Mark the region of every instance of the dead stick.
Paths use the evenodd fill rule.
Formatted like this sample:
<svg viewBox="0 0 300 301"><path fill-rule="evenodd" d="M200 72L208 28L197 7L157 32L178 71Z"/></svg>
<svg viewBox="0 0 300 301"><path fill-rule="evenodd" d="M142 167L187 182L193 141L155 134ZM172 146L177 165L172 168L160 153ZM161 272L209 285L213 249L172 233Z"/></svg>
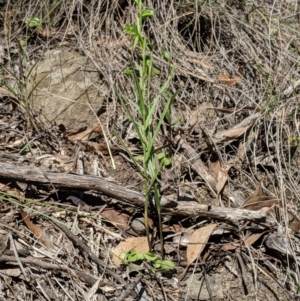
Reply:
<svg viewBox="0 0 300 301"><path fill-rule="evenodd" d="M100 177L85 175L68 174L62 173L45 172L38 168L35 168L31 166L23 166L0 162L0 178L5 178L11 180L15 180L33 184L47 186L51 188L55 187L57 189L69 189L86 191L91 190L96 191L115 198L119 200L123 200L133 205L142 206L144 205L144 194L125 188L118 184L106 180Z"/></svg>
<svg viewBox="0 0 300 301"><path fill-rule="evenodd" d="M42 170L28 166L23 166L0 162L0 178L21 181L49 187L78 190L86 191L91 190L97 191L133 206L137 206L143 208L144 204L144 196L142 193L128 189L99 177L85 175L81 175L58 173L43 172ZM194 216L204 217L208 219L225 220L234 222L245 221L250 221L258 223L263 222L271 223L270 218L266 218L266 213L241 209L212 207L208 211L208 206L196 202L186 201L177 202L174 200L175 205L172 209L162 204L162 212L169 215L182 216Z"/></svg>

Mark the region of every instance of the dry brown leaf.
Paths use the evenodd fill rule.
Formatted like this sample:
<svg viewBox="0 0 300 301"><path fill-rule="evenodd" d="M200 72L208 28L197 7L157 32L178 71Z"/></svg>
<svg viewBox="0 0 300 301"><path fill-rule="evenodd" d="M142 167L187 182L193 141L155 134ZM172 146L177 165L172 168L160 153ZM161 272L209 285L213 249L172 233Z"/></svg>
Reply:
<svg viewBox="0 0 300 301"><path fill-rule="evenodd" d="M217 161L211 162L210 165L210 170L212 171L216 178L217 178L221 165L220 166L220 162L218 159Z"/></svg>
<svg viewBox="0 0 300 301"><path fill-rule="evenodd" d="M292 221L289 226L293 231L298 232L300 231L300 221Z"/></svg>
<svg viewBox="0 0 300 301"><path fill-rule="evenodd" d="M237 76L231 76L231 75L227 73L225 74L221 74L218 76L218 80L224 84L228 86L233 86L240 82L242 80L241 77Z"/></svg>
<svg viewBox="0 0 300 301"><path fill-rule="evenodd" d="M242 162L244 157L245 157L247 150L247 142L243 141L245 142L241 142L238 147L235 158L234 158L233 162Z"/></svg>
<svg viewBox="0 0 300 301"><path fill-rule="evenodd" d="M149 249L147 237L129 237L131 238L127 238L125 241L118 243L120 244L116 246L113 251L113 256L112 260L116 267L118 267L122 264L122 260L118 257L124 252L128 252L133 249L135 249L137 253L143 254L149 251Z"/></svg>
<svg viewBox="0 0 300 301"><path fill-rule="evenodd" d="M222 165L224 166L220 166L218 173L217 180L216 188L218 196L224 187L228 179L228 172L231 167L232 166L227 165Z"/></svg>
<svg viewBox="0 0 300 301"><path fill-rule="evenodd" d="M100 215L105 218L111 222L115 225L118 226L124 230L127 230L128 228L128 222L130 218L127 214L117 212L116 210L112 209L104 209L106 210L102 211Z"/></svg>
<svg viewBox="0 0 300 301"><path fill-rule="evenodd" d="M78 141L85 142L92 138L94 138L102 134L102 130L100 126L98 125L85 129L79 129L78 131L74 132L68 132L66 133L66 137L71 141Z"/></svg>
<svg viewBox="0 0 300 301"><path fill-rule="evenodd" d="M54 244L52 242L44 232L41 227L32 223L28 214L28 213L22 210L20 210L21 215L26 225L31 231L47 248L52 249L54 248Z"/></svg>
<svg viewBox="0 0 300 301"><path fill-rule="evenodd" d="M252 210L259 210L263 208L269 207L280 204L280 199L278 199L272 196L263 196L261 197L256 197L251 199L248 203L243 205L242 207L243 209Z"/></svg>
<svg viewBox="0 0 300 301"><path fill-rule="evenodd" d="M266 207L272 207L270 206L279 204L280 200L273 196L263 196L262 193L262 189L261 182L260 182L254 193L247 198L244 203L242 207L243 209L252 210L259 210Z"/></svg>
<svg viewBox="0 0 300 301"><path fill-rule="evenodd" d="M205 226L194 231L189 240L189 242L187 248L187 265L189 265L194 262L201 253L205 247L208 240L215 228L216 228L217 224L211 224L206 226Z"/></svg>
<svg viewBox="0 0 300 301"><path fill-rule="evenodd" d="M167 232L178 233L183 232L185 229L181 227L181 226L177 224L171 225L170 226L165 224L163 224L162 227L163 232Z"/></svg>
<svg viewBox="0 0 300 301"><path fill-rule="evenodd" d="M289 215L291 215L289 226L293 231L298 232L300 231L300 219L294 214L290 212L289 211Z"/></svg>
<svg viewBox="0 0 300 301"><path fill-rule="evenodd" d="M218 139L218 142L224 142L230 140L236 139L237 138L243 134L244 134L248 127L239 127L237 128L233 128L216 134L216 138Z"/></svg>
<svg viewBox="0 0 300 301"><path fill-rule="evenodd" d="M258 240L265 232L261 232L263 233L254 234L249 236L245 241L245 244L246 242L248 246L250 246ZM233 242L223 245L222 250L226 251L230 251L235 250L239 247L241 247L241 244L237 242Z"/></svg>
<svg viewBox="0 0 300 301"><path fill-rule="evenodd" d="M229 251L237 249L239 246L240 248L240 243L232 243L234 242L223 245L222 250L227 251Z"/></svg>
<svg viewBox="0 0 300 301"><path fill-rule="evenodd" d="M187 247L187 265L185 269L177 278L180 280L184 277L190 265L194 262L204 249L209 238L213 232L217 225L218 224L211 224L206 226L205 226L194 231L192 235L190 236L189 241Z"/></svg>
<svg viewBox="0 0 300 301"><path fill-rule="evenodd" d="M5 232L1 233L0 234L0 255L2 255L2 254L6 249L8 246L9 241L9 237L7 233Z"/></svg>
<svg viewBox="0 0 300 301"><path fill-rule="evenodd" d="M0 190L6 192L6 193L16 197L19 198L24 197L24 193L19 191L15 189L11 189L8 185L1 183L0 184Z"/></svg>
<svg viewBox="0 0 300 301"><path fill-rule="evenodd" d="M12 268L8 269L1 269L1 274L11 277L19 277L21 275L21 271L20 268Z"/></svg>
<svg viewBox="0 0 300 301"><path fill-rule="evenodd" d="M248 237L247 238L245 241L245 243L249 246L250 246L258 240L265 232L260 233L254 234L253 234Z"/></svg>
<svg viewBox="0 0 300 301"><path fill-rule="evenodd" d="M106 286L101 286L99 287L101 291L107 293L111 293L115 291L116 291L116 287L112 286L104 285Z"/></svg>
<svg viewBox="0 0 300 301"><path fill-rule="evenodd" d="M249 202L252 203L249 201L252 201L250 200L257 197L261 197L262 195L262 183L260 180L259 184L253 194L248 197L245 201L244 205L245 205Z"/></svg>
<svg viewBox="0 0 300 301"><path fill-rule="evenodd" d="M207 69L213 70L216 68L213 66L208 64L202 60L194 59L187 59L191 62L195 62L193 63L198 64Z"/></svg>

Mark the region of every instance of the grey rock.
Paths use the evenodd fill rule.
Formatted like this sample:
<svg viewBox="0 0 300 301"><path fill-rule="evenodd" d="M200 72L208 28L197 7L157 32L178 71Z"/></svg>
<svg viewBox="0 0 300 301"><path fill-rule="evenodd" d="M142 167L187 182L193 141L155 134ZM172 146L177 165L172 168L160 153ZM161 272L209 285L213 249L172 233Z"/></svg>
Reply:
<svg viewBox="0 0 300 301"><path fill-rule="evenodd" d="M131 224L131 228L139 235L144 235L146 233L145 226L145 219L143 217L140 217L133 219Z"/></svg>
<svg viewBox="0 0 300 301"><path fill-rule="evenodd" d="M42 121L49 121L52 123L63 124L67 127L73 127L75 128L92 125L97 121L95 115L91 110L87 103L88 101L96 112L100 109L103 104L105 98L108 94L108 87L100 77L98 72L90 60L78 53L65 50L52 50L45 53L44 58L35 65L33 75L32 87L37 86L34 91L31 101L31 106L34 111L38 112Z"/></svg>
<svg viewBox="0 0 300 301"><path fill-rule="evenodd" d="M202 275L203 274L195 274L190 276L190 278L186 281L188 293L188 295L191 299L200 300L210 300L210 298L206 285L205 281ZM212 297L221 299L223 298L222 281L222 276L218 274L213 274L215 275L207 276L208 280L212 294Z"/></svg>

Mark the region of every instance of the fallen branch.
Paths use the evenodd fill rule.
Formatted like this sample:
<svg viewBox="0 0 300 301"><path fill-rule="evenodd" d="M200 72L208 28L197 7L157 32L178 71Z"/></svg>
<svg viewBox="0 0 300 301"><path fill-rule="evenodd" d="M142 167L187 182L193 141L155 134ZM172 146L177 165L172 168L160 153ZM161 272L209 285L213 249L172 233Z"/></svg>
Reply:
<svg viewBox="0 0 300 301"><path fill-rule="evenodd" d="M222 221L227 221L235 223L245 222L264 223L270 226L274 223L273 219L264 212L260 211L253 211L242 209L232 208L216 207L198 203L194 201L179 201L176 208L166 208L162 207L162 212L169 215L178 216L203 217L204 219Z"/></svg>
<svg viewBox="0 0 300 301"><path fill-rule="evenodd" d="M11 180L15 180L32 184L46 186L53 189L65 189L87 191L96 191L123 201L130 204L140 206L144 206L144 194L125 188L118 184L111 182L100 177L85 175L45 172L38 168L35 168L31 166L23 166L0 162L0 178L3 178Z"/></svg>
<svg viewBox="0 0 300 301"><path fill-rule="evenodd" d="M0 178L20 181L50 187L57 189L67 189L89 191L97 191L133 206L144 207L144 196L142 193L127 189L122 186L99 177L84 175L45 172L39 169L28 166L18 166L13 164L0 162ZM173 207L170 207L170 202L166 201L166 205L162 204L162 212L171 215L196 217L195 216L211 219L234 222L235 223L247 221L258 223L265 222L270 224L272 221L264 212L258 211L252 211L243 209L216 207L212 206L211 208L207 205L201 204L191 201L172 202Z"/></svg>

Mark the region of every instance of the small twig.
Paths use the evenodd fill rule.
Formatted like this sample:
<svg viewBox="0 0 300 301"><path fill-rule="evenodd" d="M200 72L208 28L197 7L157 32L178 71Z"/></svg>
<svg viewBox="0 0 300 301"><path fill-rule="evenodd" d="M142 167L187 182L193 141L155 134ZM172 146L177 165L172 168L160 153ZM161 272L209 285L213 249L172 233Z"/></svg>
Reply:
<svg viewBox="0 0 300 301"><path fill-rule="evenodd" d="M104 138L105 141L108 149L109 155L111 159L113 169L116 169L115 163L112 155L111 149L109 145L108 139L101 122L98 116L93 108L89 102L88 101L86 102L87 104L90 108L94 114L101 127Z"/></svg>
<svg viewBox="0 0 300 301"><path fill-rule="evenodd" d="M142 274L137 275L136 277L131 284L127 286L126 290L124 290L120 296L115 300L118 301L122 301L130 295L135 288L137 284L141 281L142 277L143 277Z"/></svg>
<svg viewBox="0 0 300 301"><path fill-rule="evenodd" d="M254 260L249 246L245 239L245 237L243 237L243 241L246 248L248 252L250 260L252 267L253 273L253 277L255 288L255 293L257 296L258 290L258 278L256 266Z"/></svg>
<svg viewBox="0 0 300 301"><path fill-rule="evenodd" d="M18 254L17 250L15 246L14 240L12 236L11 232L8 232L8 233L10 240L11 245L13 249L13 250L16 260L17 261L24 276L26 280L27 282L28 280L28 279L23 266L19 257Z"/></svg>
<svg viewBox="0 0 300 301"><path fill-rule="evenodd" d="M210 285L209 280L207 276L205 267L203 265L202 269L202 273L203 272L206 285L206 288L210 297L210 300L213 301L213 296Z"/></svg>
<svg viewBox="0 0 300 301"><path fill-rule="evenodd" d="M47 299L49 301L51 300L48 295L46 291L45 291L43 287L40 283L39 279L36 279L37 286L41 291L43 294L46 300Z"/></svg>
<svg viewBox="0 0 300 301"><path fill-rule="evenodd" d="M68 228L61 224L53 221L57 227L59 227L73 243L77 246L84 252L88 255L88 257L104 269L105 269L105 273L109 275L115 279L118 283L124 284L124 282L122 278L116 275L116 273L111 270L107 268L106 264L100 260L97 256L93 254L86 244L83 241L79 240L77 236L71 232Z"/></svg>
<svg viewBox="0 0 300 301"><path fill-rule="evenodd" d="M160 278L161 277L156 277L158 283L159 283L163 296L165 301L168 301L168 298L162 282Z"/></svg>
<svg viewBox="0 0 300 301"><path fill-rule="evenodd" d="M5 255L1 255L0 258L0 262L20 262L23 264L35 266L46 270L59 270L67 272L69 272L74 275L75 274L76 274L78 278L82 279L83 281L91 286L93 286L97 279L88 274L87 274L80 270L71 268L66 265L60 263L54 264L55 263L50 263L30 257L24 258L20 258L19 256L18 261L15 256ZM99 286L103 286L107 284L107 282L103 281L99 284Z"/></svg>
<svg viewBox="0 0 300 301"><path fill-rule="evenodd" d="M55 276L54 279L59 286L69 298L71 301L75 301L74 300L70 295L69 293L65 288L65 287L60 284L60 283L56 278Z"/></svg>
<svg viewBox="0 0 300 301"><path fill-rule="evenodd" d="M225 166L226 165L224 160L219 149L217 145L211 136L208 131L204 126L200 125L199 125L205 137L206 142L210 148L215 149L213 150L217 153L219 161L220 161L221 166Z"/></svg>
<svg viewBox="0 0 300 301"><path fill-rule="evenodd" d="M67 265L57 264L50 263L30 257L24 258L19 258L17 260L15 256L3 255L3 253L0 257L0 262L18 262L19 259L19 261L23 264L28 264L40 267L41 268L48 270L58 270L69 271L69 269Z"/></svg>
<svg viewBox="0 0 300 301"><path fill-rule="evenodd" d="M245 267L241 256L239 250L236 250L236 255L241 271L242 277L242 281L245 288L245 294L248 295L247 279Z"/></svg>

